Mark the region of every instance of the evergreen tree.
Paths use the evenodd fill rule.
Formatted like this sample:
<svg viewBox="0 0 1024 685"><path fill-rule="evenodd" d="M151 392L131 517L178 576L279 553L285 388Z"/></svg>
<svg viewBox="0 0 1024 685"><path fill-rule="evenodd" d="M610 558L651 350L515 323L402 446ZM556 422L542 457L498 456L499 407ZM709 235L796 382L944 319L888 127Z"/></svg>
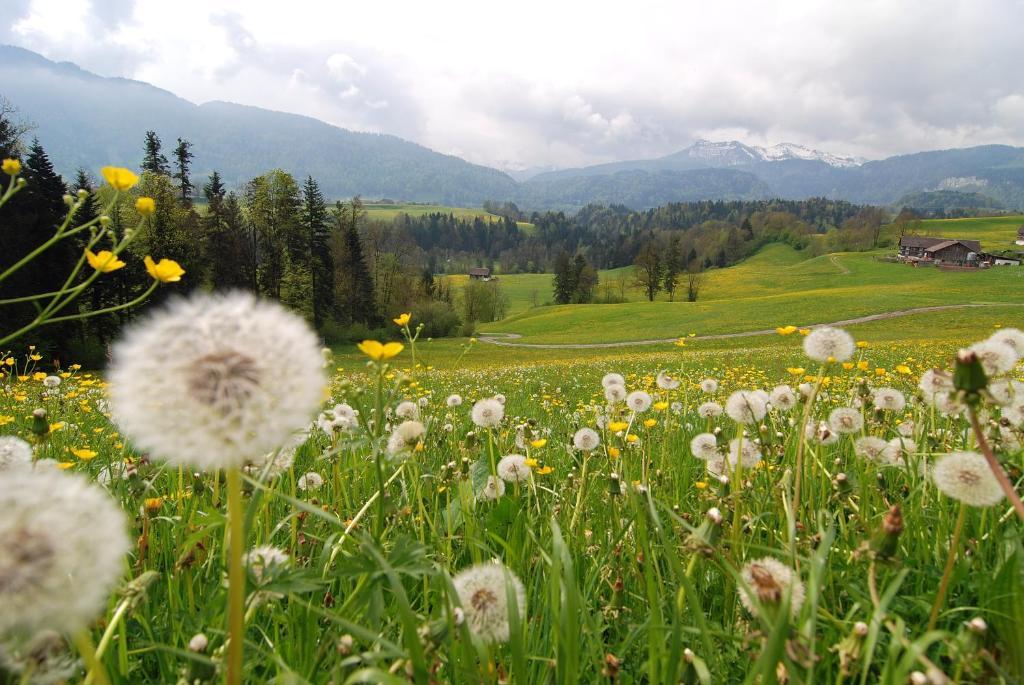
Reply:
<svg viewBox="0 0 1024 685"><path fill-rule="evenodd" d="M576 290L576 278L572 261L568 253L563 250L556 256L554 264L554 279L553 283L554 295L555 304L567 304L572 302L574 294Z"/></svg>
<svg viewBox="0 0 1024 685"><path fill-rule="evenodd" d="M334 266L334 280L335 296L339 311L345 321L373 326L380 325L382 318L377 312L375 304L375 287L365 257L358 227L362 216L361 204L357 198L347 205L337 201L333 214L332 251Z"/></svg>
<svg viewBox="0 0 1024 685"><path fill-rule="evenodd" d="M150 130L145 133L144 151L144 158L142 164L142 170L162 175L169 175L170 171L167 158L161 153L162 143L155 131Z"/></svg>
<svg viewBox="0 0 1024 685"><path fill-rule="evenodd" d="M312 300L313 321L318 330L327 318L333 313L334 305L333 261L329 243L330 231L327 206L317 183L310 175L303 186L303 203L300 220L304 231L309 238L311 254Z"/></svg>
<svg viewBox="0 0 1024 685"><path fill-rule="evenodd" d="M578 253L575 258L573 266L573 273L575 285L572 301L576 303L590 303L593 299L593 295L598 283L598 276L597 272L588 262L582 253Z"/></svg>
<svg viewBox="0 0 1024 685"><path fill-rule="evenodd" d="M192 144L188 141L178 137L176 146L174 153L176 170L173 176L179 183L180 197L182 204L186 206L191 206L193 193L195 189L191 182L189 174L191 167L191 163L194 155L191 151Z"/></svg>
<svg viewBox="0 0 1024 685"><path fill-rule="evenodd" d="M207 278L213 290L243 289L253 290L252 275L252 259L248 236L241 209L234 194L228 194L218 172L214 171L202 190L207 202L207 211L203 219L206 253L204 261L208 270Z"/></svg>

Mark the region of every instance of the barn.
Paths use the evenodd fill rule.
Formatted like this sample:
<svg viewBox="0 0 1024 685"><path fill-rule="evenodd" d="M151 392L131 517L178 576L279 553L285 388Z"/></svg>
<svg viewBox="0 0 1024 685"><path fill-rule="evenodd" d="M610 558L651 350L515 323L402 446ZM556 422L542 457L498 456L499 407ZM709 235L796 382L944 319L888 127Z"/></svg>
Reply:
<svg viewBox="0 0 1024 685"><path fill-rule="evenodd" d="M899 250L899 258L905 261L965 266L979 266L982 253L980 242L975 240L956 239L922 236L901 236Z"/></svg>

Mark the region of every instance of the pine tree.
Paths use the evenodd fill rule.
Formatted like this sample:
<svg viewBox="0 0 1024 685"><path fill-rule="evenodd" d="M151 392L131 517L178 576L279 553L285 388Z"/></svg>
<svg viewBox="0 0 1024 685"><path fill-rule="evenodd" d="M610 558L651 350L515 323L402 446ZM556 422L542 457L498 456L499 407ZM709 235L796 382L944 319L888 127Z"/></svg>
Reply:
<svg viewBox="0 0 1024 685"><path fill-rule="evenodd" d="M562 250L555 258L554 267L553 295L556 304L567 304L571 302L576 288L576 280L572 262L568 253Z"/></svg>
<svg viewBox="0 0 1024 685"><path fill-rule="evenodd" d="M329 244L330 231L327 206L317 183L310 175L303 186L303 203L300 221L310 241L311 259L313 323L319 329L325 320L333 313L334 305L333 261Z"/></svg>
<svg viewBox="0 0 1024 685"><path fill-rule="evenodd" d="M161 152L162 143L155 131L150 130L145 133L144 151L144 158L142 164L142 170L166 176L170 174L169 164L167 159Z"/></svg>
<svg viewBox="0 0 1024 685"><path fill-rule="evenodd" d="M176 170L173 176L179 183L180 197L183 205L187 206L191 206L193 193L195 189L190 180L189 174L191 167L191 162L194 156L191 150L192 144L188 141L178 137L176 146L174 153Z"/></svg>
<svg viewBox="0 0 1024 685"><path fill-rule="evenodd" d="M361 204L356 197L348 206L338 201L332 213L334 221L332 241L333 250L335 298L340 312L347 322L364 324L370 327L380 325L382 318L376 310L374 283L365 258L359 231L359 224L362 217Z"/></svg>

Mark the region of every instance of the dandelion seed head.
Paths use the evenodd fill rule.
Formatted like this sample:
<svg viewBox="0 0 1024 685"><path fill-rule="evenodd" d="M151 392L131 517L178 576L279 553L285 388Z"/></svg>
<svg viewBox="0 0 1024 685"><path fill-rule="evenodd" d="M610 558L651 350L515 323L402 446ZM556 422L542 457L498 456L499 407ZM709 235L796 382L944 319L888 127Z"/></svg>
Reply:
<svg viewBox="0 0 1024 685"><path fill-rule="evenodd" d="M849 407L838 407L831 412L829 416L828 422L830 426L836 433L845 434L858 432L863 426L863 418L860 412L856 409Z"/></svg>
<svg viewBox="0 0 1024 685"><path fill-rule="evenodd" d="M971 506L982 507L991 506L1000 502L1004 496L1002 489L984 457L976 452L959 451L949 453L938 458L931 470L932 477L938 489L948 496Z"/></svg>
<svg viewBox="0 0 1024 685"><path fill-rule="evenodd" d="M732 439L729 443L729 453L728 457L730 465L735 466L739 461L744 469L754 468L761 460L762 456L756 444L751 439Z"/></svg>
<svg viewBox="0 0 1024 685"><path fill-rule="evenodd" d="M493 501L498 499L504 495L506 489L505 482L500 478L493 476L488 476L487 479L478 496L479 499Z"/></svg>
<svg viewBox="0 0 1024 685"><path fill-rule="evenodd" d="M701 381L700 386L701 390L706 393L712 394L718 391L719 385L718 381L714 379L710 378L706 378Z"/></svg>
<svg viewBox="0 0 1024 685"><path fill-rule="evenodd" d="M315 491L323 486L324 480L322 476L315 472L307 472L298 479L297 486L300 490L307 491Z"/></svg>
<svg viewBox="0 0 1024 685"><path fill-rule="evenodd" d="M407 451L415 447L425 434L425 428L423 424L417 421L405 421L395 427L388 441L387 450L394 455Z"/></svg>
<svg viewBox="0 0 1024 685"><path fill-rule="evenodd" d="M813 330L804 338L803 347L805 354L814 361L825 363L830 361L843 362L851 358L856 348L854 339L845 330L823 326Z"/></svg>
<svg viewBox="0 0 1024 685"><path fill-rule="evenodd" d="M453 577L452 583L462 609L465 623L472 632L488 643L501 643L509 641L510 624L509 589L515 600L517 613L521 621L526 621L526 590L518 577L504 566L497 563L487 563L468 567Z"/></svg>
<svg viewBox="0 0 1024 685"><path fill-rule="evenodd" d="M452 394L447 397L446 401L446 405L450 408L454 408L462 405L463 399L459 394Z"/></svg>
<svg viewBox="0 0 1024 685"><path fill-rule="evenodd" d="M650 395L643 391L635 391L628 394L626 401L627 406L633 411L637 413L643 412L650 408L652 403L652 399Z"/></svg>
<svg viewBox="0 0 1024 685"><path fill-rule="evenodd" d="M509 482L523 482L528 481L531 473L531 467L527 464L527 460L525 456L517 454L510 454L502 458L498 463L496 469L499 477L503 480Z"/></svg>
<svg viewBox="0 0 1024 685"><path fill-rule="evenodd" d="M953 375L948 371L934 368L925 371L920 380L918 386L927 399L931 399L935 394L942 393L949 393L954 390Z"/></svg>
<svg viewBox="0 0 1024 685"><path fill-rule="evenodd" d="M29 636L8 636L0 646L0 668L12 674L28 678L24 681L35 685L56 685L71 681L80 670L80 660L70 652L63 638L58 632L51 630L44 630Z"/></svg>
<svg viewBox="0 0 1024 685"><path fill-rule="evenodd" d="M1024 332L1016 328L1003 328L990 336L987 340L990 342L1007 346L1011 348L1018 359L1024 357Z"/></svg>
<svg viewBox="0 0 1024 685"><path fill-rule="evenodd" d="M595 430L588 428L581 428L574 433L573 444L576 449L583 451L589 451L597 448L600 443L600 438Z"/></svg>
<svg viewBox="0 0 1024 685"><path fill-rule="evenodd" d="M103 489L79 475L50 469L16 470L4 472L0 496L0 607L0 635L15 631L29 632L45 629L74 632L85 627L101 612L111 591L122 575L124 557L130 546L124 513Z"/></svg>
<svg viewBox="0 0 1024 685"><path fill-rule="evenodd" d="M716 435L709 433L702 433L695 436L690 443L690 448L693 456L699 459L706 460L719 456L717 441Z"/></svg>
<svg viewBox="0 0 1024 685"><path fill-rule="evenodd" d="M241 466L248 460L277 448L295 431L305 426L320 405L326 381L319 354L319 341L306 322L274 303L259 300L250 294L234 293L219 295L198 295L174 302L135 325L114 349L110 375L110 407L117 424L138 448L173 463L192 465L204 470ZM282 374L282 360L288 360L287 372Z"/></svg>
<svg viewBox="0 0 1024 685"><path fill-rule="evenodd" d="M488 398L477 401L474 405L471 411L471 417L474 424L482 428L493 428L499 426L504 416L504 407L503 403L493 398Z"/></svg>
<svg viewBox="0 0 1024 685"><path fill-rule="evenodd" d="M854 451L857 456L875 462L887 462L885 455L889 446L887 441L881 438L874 436L864 436L857 439L854 444Z"/></svg>
<svg viewBox="0 0 1024 685"><path fill-rule="evenodd" d="M657 374L656 383L659 388L663 390L672 390L677 389L680 385L680 381L672 377L666 370L662 370Z"/></svg>
<svg viewBox="0 0 1024 685"><path fill-rule="evenodd" d="M744 584L740 592L740 599L745 608L753 615L756 611L756 602L762 605L778 605L788 592L791 617L798 615L803 604L805 596L805 588L803 583L791 568L774 558L766 557L758 560L749 562L743 567L741 574Z"/></svg>
<svg viewBox="0 0 1024 685"><path fill-rule="evenodd" d="M279 548L269 545L256 546L244 554L243 563L247 567L255 585L260 586L270 581L276 571L285 567L291 562L288 554Z"/></svg>
<svg viewBox="0 0 1024 685"><path fill-rule="evenodd" d="M56 388L61 385L62 379L58 376L50 375L43 379L43 385L46 387L51 389Z"/></svg>
<svg viewBox="0 0 1024 685"><path fill-rule="evenodd" d="M395 409L395 416L399 418L411 420L419 420L419 407L416 403L408 401L404 401L399 403Z"/></svg>
<svg viewBox="0 0 1024 685"><path fill-rule="evenodd" d="M15 436L7 435L9 436L0 436L0 473L10 470L26 468L32 466L33 450L29 443Z"/></svg>
<svg viewBox="0 0 1024 685"><path fill-rule="evenodd" d="M627 392L624 386L620 385L613 385L615 384L606 386L604 392L606 401L613 405L626 399Z"/></svg>
<svg viewBox="0 0 1024 685"><path fill-rule="evenodd" d="M973 345L968 349L976 355L986 374L990 377L1005 373L1013 369L1018 360L1018 354L1012 346L999 342L995 342L990 339Z"/></svg>
<svg viewBox="0 0 1024 685"><path fill-rule="evenodd" d="M873 403L876 408L897 412L902 411L906 405L906 399L902 392L893 388L885 387L874 389L872 393Z"/></svg>
<svg viewBox="0 0 1024 685"><path fill-rule="evenodd" d="M731 419L739 423L748 424L755 423L764 418L767 408L765 401L753 391L736 391L730 395L726 402L725 411Z"/></svg>
<svg viewBox="0 0 1024 685"><path fill-rule="evenodd" d="M603 387L607 389L610 386L616 385L617 386L625 386L625 378L620 374L612 372L604 375L601 382Z"/></svg>
<svg viewBox="0 0 1024 685"><path fill-rule="evenodd" d="M700 405L697 410L698 415L703 418L715 418L721 416L724 410L721 405L715 402L705 402Z"/></svg>
<svg viewBox="0 0 1024 685"><path fill-rule="evenodd" d="M772 406L781 411L786 412L794 408L797 404L797 398L792 388L788 385L780 385L773 389L769 396L769 400Z"/></svg>

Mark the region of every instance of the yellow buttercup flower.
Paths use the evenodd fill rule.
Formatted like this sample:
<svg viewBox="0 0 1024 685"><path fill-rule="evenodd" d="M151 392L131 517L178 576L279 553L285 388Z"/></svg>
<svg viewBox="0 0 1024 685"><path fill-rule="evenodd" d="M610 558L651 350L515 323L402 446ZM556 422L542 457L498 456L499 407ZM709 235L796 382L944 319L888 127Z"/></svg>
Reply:
<svg viewBox="0 0 1024 685"><path fill-rule="evenodd" d="M404 348L403 343L393 342L383 344L377 341L371 340L365 340L357 345L358 349L376 362L381 362L386 361L398 355Z"/></svg>
<svg viewBox="0 0 1024 685"><path fill-rule="evenodd" d="M538 475L547 475L553 472L553 467L546 465L538 469L534 472Z"/></svg>
<svg viewBox="0 0 1024 685"><path fill-rule="evenodd" d="M523 461L525 465L531 468L537 468L539 465L538 459L528 458Z"/></svg>
<svg viewBox="0 0 1024 685"><path fill-rule="evenodd" d="M70 450L74 455L80 459L85 460L90 460L97 456L97 452L87 448L74 448Z"/></svg>
<svg viewBox="0 0 1024 685"><path fill-rule="evenodd" d="M43 358L40 354L36 353L29 356L32 361L39 361Z"/></svg>
<svg viewBox="0 0 1024 685"><path fill-rule="evenodd" d="M150 216L154 214L156 210L155 201L150 197L143 196L137 199L135 205L137 211L144 216Z"/></svg>
<svg viewBox="0 0 1024 685"><path fill-rule="evenodd" d="M896 371L901 374L906 375L911 374L912 372L911 368L906 365L902 364L897 366L896 367Z"/></svg>
<svg viewBox="0 0 1024 685"><path fill-rule="evenodd" d="M651 428L657 425L657 420L652 418L650 419L646 419L644 422L644 426L648 428Z"/></svg>
<svg viewBox="0 0 1024 685"><path fill-rule="evenodd" d="M145 256L144 263L147 271L152 278L164 283L180 281L182 276L185 272L177 262L165 258L156 264L150 256Z"/></svg>
<svg viewBox="0 0 1024 685"><path fill-rule="evenodd" d="M119 191L127 191L136 185L139 181L139 177L128 169L119 167L106 166L101 169L101 173L105 180L114 188Z"/></svg>
<svg viewBox="0 0 1024 685"><path fill-rule="evenodd" d="M806 328L800 328L799 331L800 335L805 336L809 335L810 331L810 329Z"/></svg>
<svg viewBox="0 0 1024 685"><path fill-rule="evenodd" d="M15 176L19 174L21 170L21 164L19 160L10 158L5 158L2 163L2 168L3 172L11 176Z"/></svg>
<svg viewBox="0 0 1024 685"><path fill-rule="evenodd" d="M15 421L15 417L8 415L0 415L0 426L6 425Z"/></svg>
<svg viewBox="0 0 1024 685"><path fill-rule="evenodd" d="M32 378L36 381L40 381L44 380L47 376L48 375L44 372L37 372L33 374Z"/></svg>
<svg viewBox="0 0 1024 685"><path fill-rule="evenodd" d="M796 326L790 325L782 327L777 327L776 329L777 333L781 335L786 336L790 335L794 333L798 330Z"/></svg>
<svg viewBox="0 0 1024 685"><path fill-rule="evenodd" d="M410 322L411 318L411 313L403 313L398 317L393 319L394 323L400 326L406 326Z"/></svg>
<svg viewBox="0 0 1024 685"><path fill-rule="evenodd" d="M608 453L609 457L614 458L618 458L621 453L620 449L616 447L608 447Z"/></svg>
<svg viewBox="0 0 1024 685"><path fill-rule="evenodd" d="M860 370L865 371L869 369L869 363L863 360L857 363L857 368Z"/></svg>
<svg viewBox="0 0 1024 685"><path fill-rule="evenodd" d="M792 375L799 376L805 373L805 369L801 367L790 367L786 370Z"/></svg>
<svg viewBox="0 0 1024 685"><path fill-rule="evenodd" d="M850 370L854 368L854 363L850 362L843 362L842 365L843 369L848 370Z"/></svg>
<svg viewBox="0 0 1024 685"><path fill-rule="evenodd" d="M543 448L547 443L547 439L540 439L534 440L530 442L530 446L535 449Z"/></svg>
<svg viewBox="0 0 1024 685"><path fill-rule="evenodd" d="M855 345L859 348L867 348L870 344L866 341L857 341Z"/></svg>
<svg viewBox="0 0 1024 685"><path fill-rule="evenodd" d="M629 424L626 422L618 421L608 423L607 427L610 432L616 433L623 430L627 428Z"/></svg>
<svg viewBox="0 0 1024 685"><path fill-rule="evenodd" d="M680 347L684 347L686 344L685 338L680 337L674 344L676 346Z"/></svg>
<svg viewBox="0 0 1024 685"><path fill-rule="evenodd" d="M106 250L102 250L98 253L94 253L90 250L85 250L85 256L90 266L94 269L103 273L108 273L126 266L126 263L122 261L114 254L110 251Z"/></svg>
<svg viewBox="0 0 1024 685"><path fill-rule="evenodd" d="M653 408L657 411L663 411L669 407L669 403L665 401L660 401L653 404Z"/></svg>

